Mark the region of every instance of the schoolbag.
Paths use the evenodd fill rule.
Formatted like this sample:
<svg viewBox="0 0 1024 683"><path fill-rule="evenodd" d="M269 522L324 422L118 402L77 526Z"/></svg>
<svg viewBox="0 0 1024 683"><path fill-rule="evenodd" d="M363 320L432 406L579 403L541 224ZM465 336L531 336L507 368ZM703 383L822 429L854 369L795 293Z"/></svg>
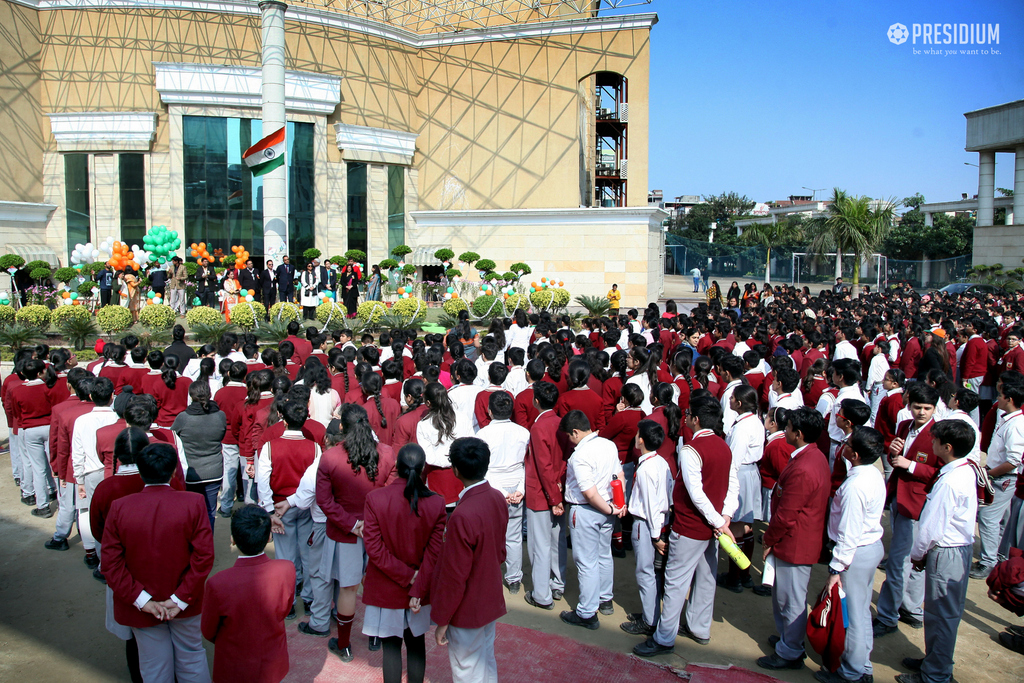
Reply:
<svg viewBox="0 0 1024 683"><path fill-rule="evenodd" d="M976 483L978 506L983 507L991 505L994 498L994 489L988 475L986 470L980 467L980 465L972 461L968 461L976 476Z"/></svg>

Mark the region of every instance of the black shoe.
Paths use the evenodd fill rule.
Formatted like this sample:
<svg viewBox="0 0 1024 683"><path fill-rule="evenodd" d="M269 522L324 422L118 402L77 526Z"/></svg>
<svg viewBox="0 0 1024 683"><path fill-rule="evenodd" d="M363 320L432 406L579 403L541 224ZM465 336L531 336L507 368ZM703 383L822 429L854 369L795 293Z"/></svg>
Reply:
<svg viewBox="0 0 1024 683"><path fill-rule="evenodd" d="M48 500L51 502L56 500L57 499L57 495L56 491L50 490L48 496Z"/></svg>
<svg viewBox="0 0 1024 683"><path fill-rule="evenodd" d="M44 543L44 547L50 550L65 551L69 549L69 544L67 539L60 539L52 538Z"/></svg>
<svg viewBox="0 0 1024 683"><path fill-rule="evenodd" d="M617 549L613 547L611 551L612 556L616 558L626 558L626 552L624 548Z"/></svg>
<svg viewBox="0 0 1024 683"><path fill-rule="evenodd" d="M683 622L678 630L678 635L684 637L688 638L701 645L706 645L710 642L710 638L702 638L695 635L690 631L687 624Z"/></svg>
<svg viewBox="0 0 1024 683"><path fill-rule="evenodd" d="M922 629L924 625L922 620L915 617L902 607L898 608L899 621L908 625L913 629L918 630Z"/></svg>
<svg viewBox="0 0 1024 683"><path fill-rule="evenodd" d="M301 582L296 584L295 593L296 596L300 596L303 587L303 583Z"/></svg>
<svg viewBox="0 0 1024 683"><path fill-rule="evenodd" d="M982 580L986 579L992 571L993 567L988 566L984 565L979 565L977 568L972 570L969 575L971 579L978 579Z"/></svg>
<svg viewBox="0 0 1024 683"><path fill-rule="evenodd" d="M655 630L654 627L647 623L642 614L638 620L631 619L620 624L620 629L629 634L640 636L652 636Z"/></svg>
<svg viewBox="0 0 1024 683"><path fill-rule="evenodd" d="M903 667L911 671L915 672L919 672L921 669L923 661L923 658L913 658L907 657L902 659L901 663Z"/></svg>
<svg viewBox="0 0 1024 683"><path fill-rule="evenodd" d="M767 641L769 646L774 649L776 645L780 642L781 638L777 635L770 635Z"/></svg>
<svg viewBox="0 0 1024 683"><path fill-rule="evenodd" d="M285 618L287 619L285 620L291 620L296 618L296 611L294 603L293 604L288 614Z"/></svg>
<svg viewBox="0 0 1024 683"><path fill-rule="evenodd" d="M886 571L887 567L888 558L883 558L879 563L876 568L882 571Z"/></svg>
<svg viewBox="0 0 1024 683"><path fill-rule="evenodd" d="M603 615L610 615L614 614L614 606L612 601L608 600L600 603L598 612Z"/></svg>
<svg viewBox="0 0 1024 683"><path fill-rule="evenodd" d="M764 597L772 597L773 587L771 586L759 585L761 586L754 586L752 590L754 594Z"/></svg>
<svg viewBox="0 0 1024 683"><path fill-rule="evenodd" d="M370 636L368 642L368 651L376 651L380 650L382 646L382 642L380 638L376 636Z"/></svg>
<svg viewBox="0 0 1024 683"><path fill-rule="evenodd" d="M510 594L515 595L519 593L521 588L521 582L516 580L515 582L507 583L505 584Z"/></svg>
<svg viewBox="0 0 1024 683"><path fill-rule="evenodd" d="M328 650L335 654L344 662L351 662L354 658L351 647L339 648L337 638L331 638L328 643Z"/></svg>
<svg viewBox="0 0 1024 683"><path fill-rule="evenodd" d="M775 653L761 657L757 661L757 665L763 668L772 670L791 669L795 670L803 668L804 663L802 658L791 660L784 659Z"/></svg>
<svg viewBox="0 0 1024 683"><path fill-rule="evenodd" d="M541 609L548 610L553 610L553 603L543 604L539 603L534 599L532 591L527 591L524 596L524 600L530 605Z"/></svg>
<svg viewBox="0 0 1024 683"><path fill-rule="evenodd" d="M633 649L634 654L644 657L649 657L662 654L666 654L674 652L674 646L663 646L655 642L653 638L648 637L644 642L636 645Z"/></svg>
<svg viewBox="0 0 1024 683"><path fill-rule="evenodd" d="M741 580L741 587L751 589L754 587L753 580L748 574L744 579Z"/></svg>
<svg viewBox="0 0 1024 683"><path fill-rule="evenodd" d="M895 632L899 629L897 625L886 625L877 618L872 621L873 638L878 638Z"/></svg>
<svg viewBox="0 0 1024 683"><path fill-rule="evenodd" d="M869 674L865 674L856 680L847 679L838 673L834 673L822 668L814 674L815 679L821 683L873 683L873 675Z"/></svg>
<svg viewBox="0 0 1024 683"><path fill-rule="evenodd" d="M560 617L563 622L571 625L583 627L593 631L599 629L599 621L596 614L588 619L584 619L577 614L575 610L568 610L560 612Z"/></svg>
<svg viewBox="0 0 1024 683"><path fill-rule="evenodd" d="M223 518L230 518L232 515L232 510L227 511L222 508L221 507L218 511L219 516Z"/></svg>
<svg viewBox="0 0 1024 683"><path fill-rule="evenodd" d="M743 586L738 582L734 581L729 578L727 573L719 573L716 580L718 585L730 591L738 594L743 592Z"/></svg>
<svg viewBox="0 0 1024 683"><path fill-rule="evenodd" d="M1024 627L1016 625L1008 625L1005 630L1010 634L1019 636L1024 637Z"/></svg>
<svg viewBox="0 0 1024 683"><path fill-rule="evenodd" d="M552 589L552 597L554 601L561 601L563 597L563 591L556 589Z"/></svg>
<svg viewBox="0 0 1024 683"><path fill-rule="evenodd" d="M998 639L1001 645L1006 648L1020 654L1024 654L1024 637L1007 631L998 634Z"/></svg>
<svg viewBox="0 0 1024 683"><path fill-rule="evenodd" d="M102 583L106 585L107 583L105 577L97 567L92 573L93 578Z"/></svg>
<svg viewBox="0 0 1024 683"><path fill-rule="evenodd" d="M312 606L312 601L305 601L304 599L303 603L304 609L304 613L307 615L311 614Z"/></svg>
<svg viewBox="0 0 1024 683"><path fill-rule="evenodd" d="M31 495L27 496L21 496L21 503L28 506L35 506L35 495Z"/></svg>
<svg viewBox="0 0 1024 683"><path fill-rule="evenodd" d="M309 626L309 621L304 622L300 622L297 627L299 632L308 635L323 638L330 637L330 628L322 631L314 629Z"/></svg>
<svg viewBox="0 0 1024 683"><path fill-rule="evenodd" d="M643 620L643 612L637 612L635 613L627 613L627 620L634 622Z"/></svg>
<svg viewBox="0 0 1024 683"><path fill-rule="evenodd" d="M91 553L87 552L83 559L84 564L91 569L95 569L99 567L100 561L98 557L95 552Z"/></svg>
<svg viewBox="0 0 1024 683"><path fill-rule="evenodd" d="M54 514L53 510L48 506L44 508L34 508L31 513L34 516L42 518L51 518Z"/></svg>

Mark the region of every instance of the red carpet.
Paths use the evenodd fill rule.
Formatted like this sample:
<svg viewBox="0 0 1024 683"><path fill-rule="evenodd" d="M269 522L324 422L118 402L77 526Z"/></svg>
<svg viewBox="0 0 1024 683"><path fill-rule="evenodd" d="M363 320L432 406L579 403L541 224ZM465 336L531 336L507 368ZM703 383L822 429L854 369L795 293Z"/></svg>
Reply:
<svg viewBox="0 0 1024 683"><path fill-rule="evenodd" d="M496 649L499 679L504 683L531 683L564 680L569 669L573 680L607 683L676 683L687 678L694 683L772 683L777 679L739 668L722 669L704 665L692 665L683 673L625 654L583 644L572 639L498 622ZM382 651L368 652L367 637L361 634L362 608L360 604L352 631L354 660L345 664L327 649L327 639L298 634L297 625L302 617L287 625L291 671L285 681L291 683L315 681L319 683L377 683L382 680ZM426 634L427 670L426 680L435 683L452 681L446 648L436 646L432 630Z"/></svg>

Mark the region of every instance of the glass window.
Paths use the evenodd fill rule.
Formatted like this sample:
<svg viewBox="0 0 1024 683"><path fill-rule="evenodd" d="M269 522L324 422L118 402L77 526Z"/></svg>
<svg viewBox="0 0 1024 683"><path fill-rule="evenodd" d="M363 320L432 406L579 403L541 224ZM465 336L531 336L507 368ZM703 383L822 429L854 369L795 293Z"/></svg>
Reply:
<svg viewBox="0 0 1024 683"><path fill-rule="evenodd" d="M145 159L143 154L119 154L119 165L120 217L121 224L120 228L121 240L129 244L142 244L147 230L146 221L145 180Z"/></svg>
<svg viewBox="0 0 1024 683"><path fill-rule="evenodd" d="M348 162L347 167L348 229L348 250L357 249L366 252L368 243L367 232L367 164L360 162Z"/></svg>
<svg viewBox="0 0 1024 683"><path fill-rule="evenodd" d="M388 254L396 247L405 244L405 189L404 185L405 173L405 167L392 165L387 167L388 175Z"/></svg>
<svg viewBox="0 0 1024 683"><path fill-rule="evenodd" d="M80 243L84 244L90 241L90 211L89 188L88 154L68 154L64 156L65 164L66 212L67 238L66 245L69 262L71 252L76 244Z"/></svg>
<svg viewBox="0 0 1024 683"><path fill-rule="evenodd" d="M314 126L310 124L301 124L289 123L287 132L289 144L286 149L287 160L289 171L288 177L289 217L289 252L295 258L299 258L305 250L315 246L315 167L313 153Z"/></svg>

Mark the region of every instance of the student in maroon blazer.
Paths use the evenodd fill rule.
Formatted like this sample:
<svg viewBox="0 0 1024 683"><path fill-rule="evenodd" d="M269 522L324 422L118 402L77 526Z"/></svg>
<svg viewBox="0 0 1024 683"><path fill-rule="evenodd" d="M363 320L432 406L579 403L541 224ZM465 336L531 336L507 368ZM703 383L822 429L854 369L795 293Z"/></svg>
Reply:
<svg viewBox="0 0 1024 683"><path fill-rule="evenodd" d="M489 385L477 394L474 404L474 414L479 428L481 429L489 425L492 420L488 410L491 396L494 392L503 390L503 385L508 375L508 367L501 363L492 362L487 368L487 372Z"/></svg>
<svg viewBox="0 0 1024 683"><path fill-rule="evenodd" d="M401 413L401 406L398 401L382 396L383 381L380 375L373 371L363 374L360 383L363 393L363 401L361 405L367 413L369 421L380 442L391 447L394 437L394 431Z"/></svg>
<svg viewBox="0 0 1024 683"><path fill-rule="evenodd" d="M434 568L440 552L447 517L443 498L429 490L422 479L425 456L423 449L413 442L399 450L396 468L398 478L387 486L370 491L365 498L363 537L368 558L362 600L366 606L363 629L365 635L383 639L383 683L400 683L402 679L402 643L404 639L407 651L407 683L422 683L425 671L425 647L424 636L430 625L430 590Z"/></svg>
<svg viewBox="0 0 1024 683"><path fill-rule="evenodd" d="M607 422L601 395L591 390L588 385L591 375L589 363L581 359L574 359L569 364L567 381L569 386L569 390L561 394L555 408L555 412L559 417L563 417L573 410L581 410L588 417L593 431L600 432Z"/></svg>
<svg viewBox="0 0 1024 683"><path fill-rule="evenodd" d="M431 618L437 626L435 638L438 645L448 645L454 683L497 682L497 668L494 651L495 621L506 613L502 580L502 565L506 557L505 537L508 521L508 506L504 496L485 480L490 458L487 444L476 437L464 437L453 441L450 452L453 473L465 486L445 530L443 544L433 580Z"/></svg>
<svg viewBox="0 0 1024 683"><path fill-rule="evenodd" d="M674 384L661 382L657 384L652 392L652 403L655 407L650 416L646 417L661 426L665 433L665 438L661 446L657 449L657 453L668 463L672 477L674 481L678 473L678 459L676 455L678 443L682 433L683 423L683 414L679 406L673 402Z"/></svg>
<svg viewBox="0 0 1024 683"><path fill-rule="evenodd" d="M49 499L49 492L53 485L49 461L46 452L49 439L52 408L52 398L49 386L40 378L45 368L43 361L35 359L24 362L21 371L24 381L10 390L9 397L14 410L15 423L21 431L23 468L23 478L32 483L27 487L22 483L22 502L32 505L33 499L24 497L26 491L34 492L34 516L48 518L53 516Z"/></svg>
<svg viewBox="0 0 1024 683"><path fill-rule="evenodd" d="M638 455L634 444L639 422L646 417L640 406L644 399L643 391L638 385L630 383L622 386L621 397L616 407L616 411L604 427L599 432L599 436L614 442L618 450L620 463L624 466L628 463L634 465ZM626 474L628 479L631 473L627 469Z"/></svg>
<svg viewBox="0 0 1024 683"><path fill-rule="evenodd" d="M112 505L104 527L102 552L103 572L113 592L114 615L117 623L131 627L139 646L140 666L144 680L209 680L209 671L199 629L204 587L214 561L213 537L203 498L198 494L173 490L168 484L177 465L178 457L173 448L165 444L154 444L146 447L138 457L139 474L147 485L143 491L117 500Z"/></svg>
<svg viewBox="0 0 1024 683"><path fill-rule="evenodd" d="M300 324L296 321L293 321L288 324L288 336L281 342L291 342L293 349L293 354L297 362L301 365L312 352L312 344L307 340L297 336L301 328Z"/></svg>
<svg viewBox="0 0 1024 683"><path fill-rule="evenodd" d="M58 511L55 531L51 539L44 544L47 549L58 550L65 550L69 547L67 541L76 518L75 501L77 488L71 461L71 439L74 423L77 418L91 411L93 404L88 400L94 378L84 370L72 369L69 373L69 386L76 392L73 396L53 407L51 417L49 446L50 450L50 464L54 477L60 481L57 490Z"/></svg>
<svg viewBox="0 0 1024 683"><path fill-rule="evenodd" d="M291 562L268 558L264 552L271 535L271 517L266 511L255 505L247 505L232 513L231 540L241 554L233 566L217 573L207 581L201 623L203 636L215 645L212 681L216 683L279 683L289 672L289 662L285 621L294 600L295 569Z"/></svg>
<svg viewBox="0 0 1024 683"><path fill-rule="evenodd" d="M825 427L823 416L814 409L803 407L786 413L786 441L795 448L789 462L781 472L771 499L771 520L763 538L764 556L775 555L776 579L772 594L774 618L779 637L773 653L757 660L759 667L770 669L797 669L803 666L807 615L806 594L812 566L818 561L823 543L825 525L827 521L830 480L828 460L814 444Z"/></svg>
<svg viewBox="0 0 1024 683"><path fill-rule="evenodd" d="M539 413L534 403L536 383L542 381L544 374L544 363L537 358L528 362L525 371L528 387L515 396L513 408L513 422L527 429L531 429Z"/></svg>
<svg viewBox="0 0 1024 683"><path fill-rule="evenodd" d="M414 377L404 382L403 389L406 407L396 424L392 447L396 452L408 443L416 443L416 427L427 410L424 400L425 383L422 378Z"/></svg>
<svg viewBox="0 0 1024 683"><path fill-rule="evenodd" d="M160 350L154 350L146 357L151 369L144 377L141 383L141 391L135 393L144 393L152 395L157 401L159 410L156 423L163 427L170 427L179 413L183 412L189 405L188 391L192 380L178 375L179 360L176 355L165 356Z"/></svg>

